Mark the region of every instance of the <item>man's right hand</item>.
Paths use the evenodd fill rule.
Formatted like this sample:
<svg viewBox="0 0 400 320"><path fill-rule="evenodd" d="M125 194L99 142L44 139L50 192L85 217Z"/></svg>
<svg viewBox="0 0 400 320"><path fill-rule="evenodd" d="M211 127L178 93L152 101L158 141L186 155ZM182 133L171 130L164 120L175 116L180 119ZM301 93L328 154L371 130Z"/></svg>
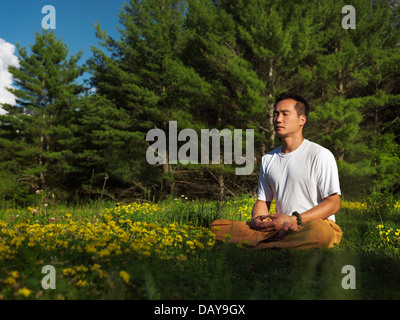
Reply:
<svg viewBox="0 0 400 320"><path fill-rule="evenodd" d="M257 216L250 221L250 224L251 228L260 231L267 231L266 228L270 229L270 228L275 226L276 222L271 219L268 215L261 215Z"/></svg>

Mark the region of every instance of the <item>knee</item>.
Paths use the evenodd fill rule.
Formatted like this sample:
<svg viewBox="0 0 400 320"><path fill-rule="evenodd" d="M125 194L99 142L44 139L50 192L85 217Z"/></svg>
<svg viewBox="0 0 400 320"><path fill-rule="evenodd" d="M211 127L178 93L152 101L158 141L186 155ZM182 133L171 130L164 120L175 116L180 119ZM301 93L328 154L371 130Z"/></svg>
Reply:
<svg viewBox="0 0 400 320"><path fill-rule="evenodd" d="M323 220L313 220L308 223L305 227L307 226L310 241L315 243L315 247L322 248L326 248L331 247L333 242L334 242L335 233L327 222Z"/></svg>

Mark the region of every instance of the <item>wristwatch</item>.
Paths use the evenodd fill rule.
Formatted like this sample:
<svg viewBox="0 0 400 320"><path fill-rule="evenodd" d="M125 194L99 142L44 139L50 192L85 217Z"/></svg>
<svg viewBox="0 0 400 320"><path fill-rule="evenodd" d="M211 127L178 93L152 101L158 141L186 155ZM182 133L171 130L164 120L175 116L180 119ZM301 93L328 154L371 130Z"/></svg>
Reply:
<svg viewBox="0 0 400 320"><path fill-rule="evenodd" d="M294 215L297 219L297 225L302 226L302 221L301 214L300 214L296 211L291 214Z"/></svg>

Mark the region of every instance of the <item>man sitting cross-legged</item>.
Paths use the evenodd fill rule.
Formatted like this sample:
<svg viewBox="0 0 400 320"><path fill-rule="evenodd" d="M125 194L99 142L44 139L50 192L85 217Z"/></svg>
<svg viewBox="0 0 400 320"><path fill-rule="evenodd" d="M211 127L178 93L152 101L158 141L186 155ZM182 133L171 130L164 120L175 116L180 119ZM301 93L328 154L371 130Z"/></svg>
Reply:
<svg viewBox="0 0 400 320"><path fill-rule="evenodd" d="M253 208L251 222L218 219L211 224L211 229L216 235L217 240L235 243L247 243L250 247L263 248L323 248L332 247L340 242L342 235L341 229L335 222L335 214L340 210L340 187L337 166L333 155L329 150L304 138L303 133L303 128L307 120L309 109L307 101L298 95L284 94L277 98L274 108L273 121L275 132L281 139L282 145L263 156L261 163L257 196L257 200ZM276 202L276 214L269 214L270 206L274 197Z"/></svg>

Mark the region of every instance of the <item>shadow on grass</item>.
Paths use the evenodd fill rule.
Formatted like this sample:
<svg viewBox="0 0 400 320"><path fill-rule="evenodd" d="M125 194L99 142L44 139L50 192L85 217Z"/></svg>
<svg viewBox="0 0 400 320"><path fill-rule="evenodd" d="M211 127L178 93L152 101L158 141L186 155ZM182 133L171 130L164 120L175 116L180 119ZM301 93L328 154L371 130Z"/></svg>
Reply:
<svg viewBox="0 0 400 320"><path fill-rule="evenodd" d="M222 244L206 254L205 259L201 259L194 264L188 263L182 266L182 271L179 275L179 281L187 286L193 286L189 292L196 292L196 296L182 297L192 299L234 299L244 300L255 299L260 300L283 299L374 299L398 299L400 295L398 284L400 280L400 264L398 260L387 257L381 255L349 252L337 249L314 249L301 251L277 250L255 250ZM355 289L346 289L341 285L348 273L343 271L343 267L348 265L355 266ZM175 274L170 274L170 282L177 284L172 278Z"/></svg>
<svg viewBox="0 0 400 320"><path fill-rule="evenodd" d="M165 277L161 275L159 285L164 285L161 295L162 299L171 299L171 292L177 292L174 296L180 299L234 299L244 300L255 299L260 300L283 299L339 299L343 300L354 299L400 299L400 291L397 286L400 282L400 261L399 256L374 248L375 239L371 239L370 230L382 221L374 214L357 210L341 212L337 215L337 221L343 231L343 238L341 244L332 249L288 250L269 249L261 250L255 250L227 244L221 244L202 254L197 258L179 266L179 271L173 268L164 268L166 273ZM348 273L343 267L353 265L355 272L354 289L345 289L341 283L347 283ZM397 223L398 215L385 215L385 223ZM170 284L173 290L171 291L165 284Z"/></svg>

